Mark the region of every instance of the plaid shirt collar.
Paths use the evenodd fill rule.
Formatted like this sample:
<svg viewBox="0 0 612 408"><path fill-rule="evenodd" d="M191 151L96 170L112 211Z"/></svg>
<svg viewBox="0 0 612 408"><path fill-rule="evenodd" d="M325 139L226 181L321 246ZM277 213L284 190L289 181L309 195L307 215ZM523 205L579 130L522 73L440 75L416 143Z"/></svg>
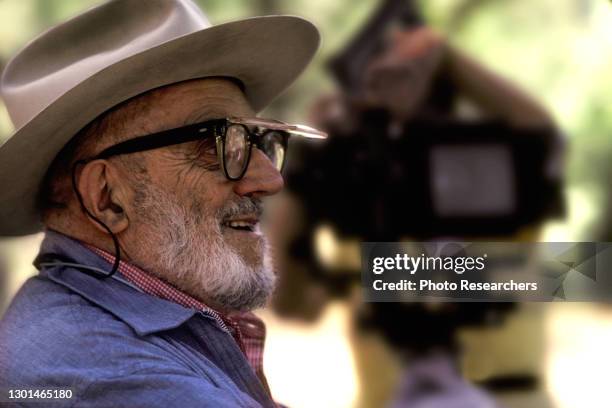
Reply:
<svg viewBox="0 0 612 408"><path fill-rule="evenodd" d="M187 308L201 311L214 319L219 327L231 334L245 355L249 363L267 389L267 382L263 373L263 352L266 332L264 322L251 312L241 313L232 313L228 315L223 315L205 304L136 266L120 260L118 271L124 278L145 293L180 305ZM92 245L83 244L89 249L110 264L114 263L115 259L114 255Z"/></svg>

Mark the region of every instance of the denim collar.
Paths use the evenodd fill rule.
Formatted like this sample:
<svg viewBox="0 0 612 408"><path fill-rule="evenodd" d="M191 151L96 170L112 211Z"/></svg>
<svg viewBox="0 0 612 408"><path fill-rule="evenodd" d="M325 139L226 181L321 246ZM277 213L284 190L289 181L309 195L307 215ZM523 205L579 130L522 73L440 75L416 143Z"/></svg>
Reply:
<svg viewBox="0 0 612 408"><path fill-rule="evenodd" d="M98 278L85 273L73 267L65 266L50 266L42 268L40 274L80 295L128 324L137 334L142 336L161 331L177 328L196 314L197 310L186 308L180 305L142 292L122 281L120 277ZM79 242L67 236L52 230L46 230L44 239L41 245L39 256L43 255L54 254L64 258L69 258L71 262L98 268L105 270L110 270L110 266L106 261Z"/></svg>

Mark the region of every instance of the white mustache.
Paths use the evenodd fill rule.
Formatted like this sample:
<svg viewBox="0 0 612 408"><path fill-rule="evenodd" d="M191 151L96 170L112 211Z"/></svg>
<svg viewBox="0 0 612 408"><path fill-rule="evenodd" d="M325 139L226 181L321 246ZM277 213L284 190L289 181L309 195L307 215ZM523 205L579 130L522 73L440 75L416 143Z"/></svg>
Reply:
<svg viewBox="0 0 612 408"><path fill-rule="evenodd" d="M226 206L221 212L221 216L218 218L224 221L232 218L233 217L249 215L255 216L258 219L260 219L263 213L263 205L261 200L256 198L250 198L246 197L238 201L233 202Z"/></svg>

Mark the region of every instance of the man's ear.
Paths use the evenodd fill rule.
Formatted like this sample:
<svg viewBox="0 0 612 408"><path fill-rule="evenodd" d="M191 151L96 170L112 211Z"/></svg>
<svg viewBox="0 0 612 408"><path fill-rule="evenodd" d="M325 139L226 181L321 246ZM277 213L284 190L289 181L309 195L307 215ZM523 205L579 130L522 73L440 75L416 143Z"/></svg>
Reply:
<svg viewBox="0 0 612 408"><path fill-rule="evenodd" d="M84 165L77 181L77 187L82 197L84 205L89 212L109 227L112 232L116 234L125 230L129 225L129 220L124 210L124 204L127 203L125 191L126 184L121 182L117 168L105 160L95 160ZM95 227L106 233L107 231L95 221L88 217Z"/></svg>

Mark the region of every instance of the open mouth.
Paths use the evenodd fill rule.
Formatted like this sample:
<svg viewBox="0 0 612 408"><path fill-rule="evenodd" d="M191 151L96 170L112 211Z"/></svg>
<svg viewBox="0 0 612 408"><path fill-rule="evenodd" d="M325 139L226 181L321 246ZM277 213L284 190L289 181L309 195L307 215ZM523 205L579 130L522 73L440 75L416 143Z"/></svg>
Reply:
<svg viewBox="0 0 612 408"><path fill-rule="evenodd" d="M223 222L222 225L223 227L230 228L234 230L248 232L255 232L258 222L258 221L254 219L252 220L228 220Z"/></svg>

